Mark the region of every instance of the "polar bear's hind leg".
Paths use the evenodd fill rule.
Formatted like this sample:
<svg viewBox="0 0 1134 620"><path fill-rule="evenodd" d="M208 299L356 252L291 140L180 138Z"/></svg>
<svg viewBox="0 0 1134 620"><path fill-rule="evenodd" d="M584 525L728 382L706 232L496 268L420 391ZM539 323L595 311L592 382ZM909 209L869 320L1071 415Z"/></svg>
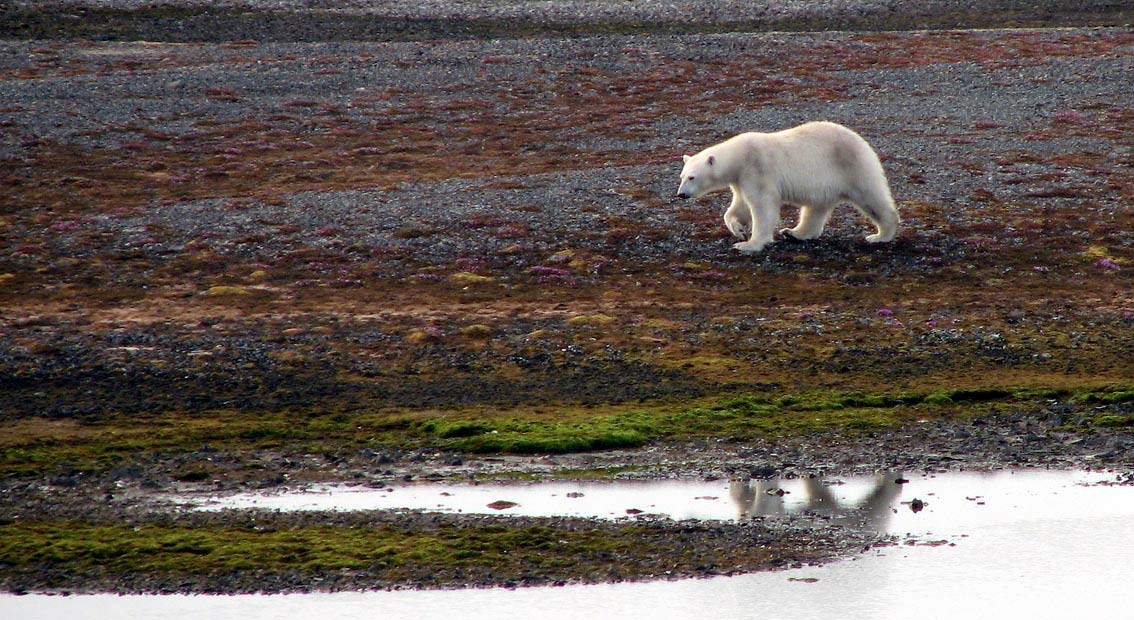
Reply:
<svg viewBox="0 0 1134 620"><path fill-rule="evenodd" d="M800 208L799 220L794 228L780 230L782 236L798 240L809 240L817 238L821 235L833 211L834 206L815 206L805 205Z"/></svg>
<svg viewBox="0 0 1134 620"><path fill-rule="evenodd" d="M900 218L892 200L874 202L867 202L857 205L860 211L862 211L878 231L865 237L868 243L882 243L892 241L896 234Z"/></svg>

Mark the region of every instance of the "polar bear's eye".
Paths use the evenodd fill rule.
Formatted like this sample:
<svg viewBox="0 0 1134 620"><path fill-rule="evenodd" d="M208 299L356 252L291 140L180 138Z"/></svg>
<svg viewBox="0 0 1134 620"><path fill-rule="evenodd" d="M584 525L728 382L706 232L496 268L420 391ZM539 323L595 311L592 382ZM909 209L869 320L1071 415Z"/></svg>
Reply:
<svg viewBox="0 0 1134 620"><path fill-rule="evenodd" d="M695 176L691 176L687 177L687 180L691 181L695 179Z"/></svg>

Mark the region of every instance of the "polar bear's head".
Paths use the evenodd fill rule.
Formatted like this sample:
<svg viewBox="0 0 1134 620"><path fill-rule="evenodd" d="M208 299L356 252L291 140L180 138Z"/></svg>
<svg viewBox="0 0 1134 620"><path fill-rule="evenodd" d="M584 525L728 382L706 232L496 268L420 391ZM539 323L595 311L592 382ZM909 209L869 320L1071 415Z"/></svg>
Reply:
<svg viewBox="0 0 1134 620"><path fill-rule="evenodd" d="M683 156L684 165L682 170L680 185L677 192L677 196L682 199L697 198L709 192L714 191L723 187L720 177L720 167L715 156L702 150L702 152L692 156L687 155Z"/></svg>

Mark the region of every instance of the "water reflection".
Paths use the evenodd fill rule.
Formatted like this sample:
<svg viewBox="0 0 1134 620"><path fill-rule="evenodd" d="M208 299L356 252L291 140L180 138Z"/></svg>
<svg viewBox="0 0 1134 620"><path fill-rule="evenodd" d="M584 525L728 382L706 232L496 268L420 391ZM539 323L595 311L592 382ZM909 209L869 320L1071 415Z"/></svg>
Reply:
<svg viewBox="0 0 1134 620"><path fill-rule="evenodd" d="M297 510L421 510L439 512L541 517L565 516L608 519L628 519L666 517L674 519L741 520L762 517L817 517L862 531L885 531L895 502L903 488L895 482L902 472L892 472L882 475L842 479L796 478L697 481L693 480L449 484L410 484L396 488L332 485L291 490L219 495L183 496L173 498L176 504L200 510L240 509Z"/></svg>
<svg viewBox="0 0 1134 620"><path fill-rule="evenodd" d="M904 545L876 547L847 561L790 570L710 579L538 588L228 596L0 596L0 619L45 620L156 618L167 620L210 618L273 620L330 620L351 617L484 620L506 617L572 620L581 617L632 617L701 620L708 613L721 618L794 617L815 620L841 620L986 618L1044 620L1130 616L1130 584L1134 579L1134 486L1108 483L1115 475L1089 472L1029 470L1021 471L911 475L909 485L893 484L898 474L834 481L791 479L768 481L580 484L576 483L446 488L461 495L489 491L471 503L478 506L503 496L529 503L523 507L544 513L594 499L604 507L657 504L652 510L672 509L675 517L715 515L723 519L783 515L788 518L808 511L900 532L924 540L949 540L956 545ZM932 500L922 512L896 508L900 493ZM329 497L340 505L355 495ZM409 495L410 486L385 495ZM585 496L568 498L563 494L582 491ZM372 507L373 496L359 504Z"/></svg>
<svg viewBox="0 0 1134 620"><path fill-rule="evenodd" d="M832 488L842 486L842 482L816 477L809 477L802 480L803 498L795 498L789 503L784 501L792 492L784 489L786 481L780 478L739 480L731 482L729 490L730 496L738 508L739 519L809 514L818 516L845 527L867 531L885 532L894 511L892 507L901 493L904 480L901 472L890 472L875 476L869 491L865 496L853 501L837 497Z"/></svg>

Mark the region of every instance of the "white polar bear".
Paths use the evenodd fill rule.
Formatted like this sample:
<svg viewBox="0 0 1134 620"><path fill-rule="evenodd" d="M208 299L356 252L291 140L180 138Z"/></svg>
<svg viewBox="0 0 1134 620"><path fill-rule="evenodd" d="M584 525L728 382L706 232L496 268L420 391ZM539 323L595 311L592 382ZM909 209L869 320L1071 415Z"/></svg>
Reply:
<svg viewBox="0 0 1134 620"><path fill-rule="evenodd" d="M782 235L802 240L813 239L821 234L834 208L845 201L851 203L871 221L878 231L865 238L870 243L890 242L894 237L900 220L879 158L867 142L852 130L833 122L810 122L793 128L773 133L743 133L691 156L685 155L677 197L694 198L729 187L732 191L732 203L724 215L725 225L734 236L747 240L733 245L735 249L748 253L758 253L773 241L774 230L779 226L781 204L787 203L800 206L800 216L796 227L780 230Z"/></svg>

